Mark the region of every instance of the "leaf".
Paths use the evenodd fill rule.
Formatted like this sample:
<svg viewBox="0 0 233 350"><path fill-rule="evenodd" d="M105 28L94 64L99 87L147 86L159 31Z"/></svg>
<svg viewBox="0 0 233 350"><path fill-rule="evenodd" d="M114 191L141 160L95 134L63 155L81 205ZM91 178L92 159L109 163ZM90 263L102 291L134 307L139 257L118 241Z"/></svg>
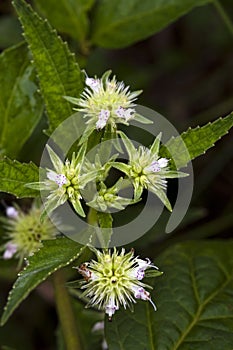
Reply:
<svg viewBox="0 0 233 350"><path fill-rule="evenodd" d="M40 81L41 91L45 101L49 122L49 133L52 133L55 128L73 113L72 108L69 102L65 100L63 96L71 96L78 97L83 88L83 83L81 79L81 72L73 54L69 51L68 47L51 27L47 20L43 20L32 10L31 6L26 4L24 0L15 0L13 3L17 12L22 25L24 29L25 37L28 43L34 59L34 63L36 67Z"/></svg>
<svg viewBox="0 0 233 350"><path fill-rule="evenodd" d="M204 5L211 0L155 0L143 0L145 1L137 0L99 0L95 11L93 20L92 37L91 39L93 43L106 48L120 48L128 46L138 41L146 38L161 30L196 6Z"/></svg>
<svg viewBox="0 0 233 350"><path fill-rule="evenodd" d="M5 324L14 311L24 299L28 296L31 291L49 276L57 270L70 264L74 260L78 258L83 249L81 245L65 237L64 237L53 240L44 241L41 249L32 256L28 258L28 264L20 274L13 287L9 295L1 320L1 325Z"/></svg>
<svg viewBox="0 0 233 350"><path fill-rule="evenodd" d="M11 157L16 157L21 148L30 136L41 118L43 110L43 102L37 90L35 70L30 62L29 54L26 44L23 43L4 51L0 56L0 123L1 127L0 132L0 152Z"/></svg>
<svg viewBox="0 0 233 350"><path fill-rule="evenodd" d="M69 34L72 37L82 42L86 37L89 25L85 7L80 1L74 0L59 0L61 1L53 0L48 1L46 0L38 0L34 3L42 13L58 31Z"/></svg>
<svg viewBox="0 0 233 350"><path fill-rule="evenodd" d="M209 148L213 147L215 142L217 141L229 131L233 125L233 113L224 118L220 118L211 123L211 122L202 127L199 126L194 129L189 128L186 132L182 133L181 136L175 138L171 138L166 144L161 146L160 151L160 155L164 157L168 158L172 157L175 161L176 168L178 169L185 166L193 159L205 153Z"/></svg>
<svg viewBox="0 0 233 350"><path fill-rule="evenodd" d="M211 350L231 350L233 342L232 292L233 288L233 241L195 241L174 246L165 251L155 262L165 274L161 277L155 279L155 289L151 294L159 310L155 312L149 302L141 301L135 307L135 312L125 311L117 312L111 323L106 322L106 335L110 350L126 349L167 350Z"/></svg>
<svg viewBox="0 0 233 350"><path fill-rule="evenodd" d="M25 197L34 197L38 196L38 191L25 187L26 184L30 182L35 182L39 181L39 168L35 164L31 162L27 164L25 163L21 163L15 160L14 161L7 158L3 158L5 159L0 160L0 191L12 194L20 198Z"/></svg>

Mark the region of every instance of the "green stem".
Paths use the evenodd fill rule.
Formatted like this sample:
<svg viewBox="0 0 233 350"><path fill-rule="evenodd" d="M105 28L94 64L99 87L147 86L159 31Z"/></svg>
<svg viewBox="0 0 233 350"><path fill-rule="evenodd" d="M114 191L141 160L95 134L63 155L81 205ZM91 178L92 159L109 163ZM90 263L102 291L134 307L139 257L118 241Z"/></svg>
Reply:
<svg viewBox="0 0 233 350"><path fill-rule="evenodd" d="M100 229L98 224L99 222L96 209L90 208L88 213L87 220L88 224L92 225L92 226L96 227L96 234L98 238L99 242L102 247L104 247L106 246L104 238L102 234L102 230Z"/></svg>
<svg viewBox="0 0 233 350"><path fill-rule="evenodd" d="M233 26L232 22L230 18L224 9L221 4L218 0L214 0L214 2L213 2L216 8L223 20L225 24L229 30L229 31L232 35L233 37Z"/></svg>
<svg viewBox="0 0 233 350"><path fill-rule="evenodd" d="M95 209L91 208L90 207L87 217L87 223L93 226L98 226L98 224L97 211Z"/></svg>
<svg viewBox="0 0 233 350"><path fill-rule="evenodd" d="M76 322L72 307L71 302L69 295L65 286L65 280L62 269L54 273L53 280L55 294L56 306L62 330L62 331L66 346L66 350L82 350L81 342L77 331Z"/></svg>

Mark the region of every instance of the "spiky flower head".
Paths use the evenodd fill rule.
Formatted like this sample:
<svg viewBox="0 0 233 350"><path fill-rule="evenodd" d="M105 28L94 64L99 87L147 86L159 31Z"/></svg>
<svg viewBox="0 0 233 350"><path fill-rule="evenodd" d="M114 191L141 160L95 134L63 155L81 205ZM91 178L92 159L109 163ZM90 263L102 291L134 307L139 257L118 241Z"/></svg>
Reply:
<svg viewBox="0 0 233 350"><path fill-rule="evenodd" d="M3 259L9 259L14 256L20 259L20 262L22 262L23 258L26 258L42 247L42 241L55 238L57 231L55 227L47 217L45 218L43 222L40 219L42 211L41 207L34 203L32 207L28 213L24 213L19 207L8 207L6 211L7 217L2 220L4 224L6 234L7 242L4 246L4 250Z"/></svg>
<svg viewBox="0 0 233 350"><path fill-rule="evenodd" d="M155 139L150 149L140 145L137 150L131 141L123 132L119 132L119 133L127 151L129 156L128 164L124 164L116 161L113 166L127 175L131 180L134 187L134 196L137 200L141 195L144 188L152 192L161 200L168 210L172 211L171 205L166 195L167 181L168 178L178 178L187 176L188 174L181 172L170 170L169 165L169 159L159 157L159 153L161 133Z"/></svg>
<svg viewBox="0 0 233 350"><path fill-rule="evenodd" d="M92 260L91 262L82 264L81 266L77 268L79 272L84 278L81 288L85 290L82 295L91 299L86 307L93 306L105 311L105 313L109 315L109 320L115 312L122 306L125 308L130 307L139 299L145 300L150 302L156 311L156 307L151 299L150 293L145 288L152 288L152 287L142 282L142 279L150 272L150 276L158 276L162 274L157 267L153 265L149 259L144 260L134 256L134 252L132 249L129 253L125 253L125 248L118 252L115 247L114 250L100 251L92 248L97 256L97 260ZM153 269L154 271L149 271Z"/></svg>
<svg viewBox="0 0 233 350"><path fill-rule="evenodd" d="M135 109L136 105L134 102L142 91L129 92L129 86L125 86L123 82L117 82L115 75L111 80L110 77L111 71L106 71L100 79L96 77L92 78L86 77L86 86L80 98L76 98L67 96L65 98L69 101L78 106L73 109L84 113L84 117L87 118L87 127L85 134L90 135L94 129L99 130L103 129L106 125L110 125L112 131L115 130L117 124L120 123L127 125L133 119L143 123L151 123L149 120L137 114Z"/></svg>
<svg viewBox="0 0 233 350"><path fill-rule="evenodd" d="M86 144L83 144L77 154L73 153L71 161L67 158L64 163L55 152L47 145L47 148L54 170L47 169L47 179L40 182L27 184L28 187L49 192L49 193L44 204L45 209L43 215L48 214L58 207L66 202L67 200L70 201L75 211L81 216L85 217L85 214L81 204L82 195L80 191L85 187L88 182L94 180L97 174L96 169L87 173L82 173L82 167L85 156L86 148Z"/></svg>

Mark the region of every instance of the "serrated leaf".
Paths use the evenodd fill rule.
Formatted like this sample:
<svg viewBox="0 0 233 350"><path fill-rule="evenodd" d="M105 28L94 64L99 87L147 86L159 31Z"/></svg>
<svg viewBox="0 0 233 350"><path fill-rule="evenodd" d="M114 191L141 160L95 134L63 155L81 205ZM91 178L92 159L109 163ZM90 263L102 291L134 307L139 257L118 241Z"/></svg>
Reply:
<svg viewBox="0 0 233 350"><path fill-rule="evenodd" d="M5 158L0 161L0 191L12 194L18 197L34 197L38 196L38 191L30 188L25 187L26 184L30 182L35 182L39 181L39 168L35 164L31 162L27 164L28 163L21 163L17 161L8 159L9 158Z"/></svg>
<svg viewBox="0 0 233 350"><path fill-rule="evenodd" d="M210 148L214 146L215 142L219 140L223 136L232 128L233 124L233 113L224 118L220 118L211 123L209 123L201 127L197 127L194 129L189 128L186 132L182 133L181 136L175 138L171 138L166 144L161 146L160 151L160 155L164 157L168 158L172 157L175 162L176 168L178 169L185 166L192 160L206 152ZM187 148L185 150L184 144Z"/></svg>
<svg viewBox="0 0 233 350"><path fill-rule="evenodd" d="M38 88L36 84L36 77L35 70L30 62L29 53L26 44L23 43L4 51L0 56L0 123L1 127L0 132L0 153L12 157L16 157L21 148L30 136L41 118L43 110L43 104L42 99L38 93Z"/></svg>
<svg viewBox="0 0 233 350"><path fill-rule="evenodd" d="M63 96L71 96L78 97L83 88L82 75L74 56L69 50L67 44L63 42L54 29L50 25L47 20L41 19L24 0L15 0L13 3L18 15L24 30L25 36L33 56L35 65L39 76L41 91L45 101L49 122L49 133L52 133L53 130L68 117L73 114L72 108L69 102L65 100Z"/></svg>
<svg viewBox="0 0 233 350"><path fill-rule="evenodd" d="M83 248L81 245L65 237L64 237L53 240L44 241L41 249L32 256L28 258L28 264L20 274L11 291L1 319L1 325L5 324L14 311L19 305L29 294L33 289L53 273L62 267L69 265L74 260L78 258Z"/></svg>
<svg viewBox="0 0 233 350"><path fill-rule="evenodd" d="M158 350L211 350L231 350L233 342L232 294L233 286L233 241L218 241L214 242L206 241L196 241L174 246L165 251L155 262L165 274L161 277L155 279L154 290L151 294L158 308L156 313L148 302L139 302L135 307L135 312L125 311L117 312L111 323L106 322L106 335L110 350L126 349L131 350L135 349Z"/></svg>
<svg viewBox="0 0 233 350"><path fill-rule="evenodd" d="M85 38L88 30L88 25L89 25L85 7L80 1L74 0L59 0L61 1L53 0L48 1L46 0L35 0L35 4L42 13L50 22L55 28L61 32L66 33L77 40L82 42Z"/></svg>
<svg viewBox="0 0 233 350"><path fill-rule="evenodd" d="M150 36L159 31L189 11L196 6L206 5L210 0L158 0L143 0L145 1L137 0L99 0L97 5L93 20L92 37L92 42L103 47L110 48L120 48L125 47Z"/></svg>

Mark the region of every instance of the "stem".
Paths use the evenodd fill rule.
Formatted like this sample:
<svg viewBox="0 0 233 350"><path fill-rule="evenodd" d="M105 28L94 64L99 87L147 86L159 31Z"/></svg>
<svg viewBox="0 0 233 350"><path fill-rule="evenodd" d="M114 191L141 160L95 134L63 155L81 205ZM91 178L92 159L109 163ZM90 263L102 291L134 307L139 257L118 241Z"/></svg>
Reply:
<svg viewBox="0 0 233 350"><path fill-rule="evenodd" d="M103 237L102 232L98 224L99 219L98 221L97 211L95 209L91 208L90 208L88 213L87 220L88 224L92 225L92 226L96 227L95 231L98 238L99 242L104 249L105 247L105 242Z"/></svg>
<svg viewBox="0 0 233 350"><path fill-rule="evenodd" d="M98 226L98 221L97 214L96 210L90 207L90 208L88 212L87 219L87 223L90 225L94 226Z"/></svg>
<svg viewBox="0 0 233 350"><path fill-rule="evenodd" d="M219 13L232 36L233 36L233 26L232 22L230 18L224 9L221 4L218 0L214 0L214 2L213 2L218 12Z"/></svg>
<svg viewBox="0 0 233 350"><path fill-rule="evenodd" d="M66 350L82 350L81 342L78 333L76 326L76 322L72 307L71 302L69 295L65 286L65 280L62 269L58 271L56 273L55 271L53 281L55 294L56 306L62 330L62 331L66 346Z"/></svg>

